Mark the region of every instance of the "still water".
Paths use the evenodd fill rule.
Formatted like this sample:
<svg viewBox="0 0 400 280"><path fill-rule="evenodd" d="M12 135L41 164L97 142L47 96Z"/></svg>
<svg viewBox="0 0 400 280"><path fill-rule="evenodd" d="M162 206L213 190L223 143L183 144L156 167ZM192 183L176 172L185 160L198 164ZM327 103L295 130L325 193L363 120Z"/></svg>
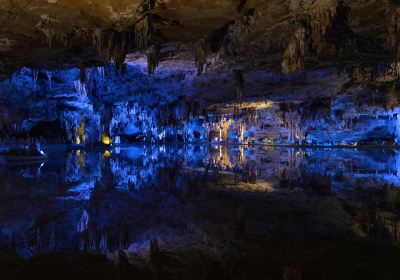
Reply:
<svg viewBox="0 0 400 280"><path fill-rule="evenodd" d="M399 239L397 201L397 189L400 185L400 154L395 150L364 149L302 149L269 147L170 145L147 145L115 148L110 150L73 150L50 153L49 159L44 162L27 164L1 164L0 169L0 238L2 245L18 253L19 257L28 258L36 255L57 252L80 252L93 251L109 254L121 249L145 254L151 239L170 247L178 243L182 246L193 246L192 242L206 246L226 246L213 240L226 240L227 236L240 234L257 237L273 234L337 238L350 234L362 238L386 240L395 244Z"/></svg>

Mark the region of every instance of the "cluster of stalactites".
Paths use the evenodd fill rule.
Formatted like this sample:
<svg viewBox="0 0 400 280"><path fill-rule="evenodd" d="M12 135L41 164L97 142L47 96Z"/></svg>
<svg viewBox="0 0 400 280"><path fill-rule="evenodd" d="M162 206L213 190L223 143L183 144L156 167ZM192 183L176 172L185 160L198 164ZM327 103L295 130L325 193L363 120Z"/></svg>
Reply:
<svg viewBox="0 0 400 280"><path fill-rule="evenodd" d="M300 139L300 126L301 118L300 114L296 111L288 111L290 112L285 112L285 116L284 114L286 124L288 129L288 142L293 142L297 139L301 140Z"/></svg>
<svg viewBox="0 0 400 280"><path fill-rule="evenodd" d="M334 14L336 9L336 5L332 5L332 7L324 9L314 9L305 14L298 15L296 20L293 23L292 32L287 45L281 65L283 73L293 72L302 70L304 66L304 58L306 50L307 41L312 43L310 45L318 57L321 53L324 45L324 37L326 33L331 27L333 23Z"/></svg>
<svg viewBox="0 0 400 280"><path fill-rule="evenodd" d="M151 33L150 21L151 15L149 14L144 16L137 22L135 24L130 31L121 32L111 29L106 30L97 28L92 29L88 28L77 28L65 33L56 33L53 29L48 26L48 22L39 24L34 28L44 36L44 40L50 49L56 44L65 47L72 46L79 41L83 41L91 43L91 45L97 49L100 60L104 62L114 61L117 71L124 62L126 55L132 48L144 49L148 46Z"/></svg>
<svg viewBox="0 0 400 280"><path fill-rule="evenodd" d="M135 41L135 46L139 49L145 49L148 45L148 43L150 39L150 16L146 15L136 23L134 27Z"/></svg>
<svg viewBox="0 0 400 280"><path fill-rule="evenodd" d="M112 30L106 30L101 32L100 38L95 39L100 43L97 45L99 57L100 60L105 62L114 61L116 73L120 68L124 64L126 55L133 46L133 41L134 35L130 32L119 32Z"/></svg>
<svg viewBox="0 0 400 280"><path fill-rule="evenodd" d="M302 70L304 65L305 47L306 33L306 29L302 21L296 21L293 34L289 40L288 45L284 52L283 59L281 65L283 73L293 72Z"/></svg>
<svg viewBox="0 0 400 280"><path fill-rule="evenodd" d="M389 47L392 48L395 52L396 58L395 56L396 61L400 61L400 10L399 6L398 8L391 7L388 12L387 15L387 39Z"/></svg>
<svg viewBox="0 0 400 280"><path fill-rule="evenodd" d="M311 30L311 34L312 46L318 57L321 53L324 42L324 37L328 29L332 26L333 20L333 14L331 9L327 9L323 10L318 9L311 12L308 20Z"/></svg>

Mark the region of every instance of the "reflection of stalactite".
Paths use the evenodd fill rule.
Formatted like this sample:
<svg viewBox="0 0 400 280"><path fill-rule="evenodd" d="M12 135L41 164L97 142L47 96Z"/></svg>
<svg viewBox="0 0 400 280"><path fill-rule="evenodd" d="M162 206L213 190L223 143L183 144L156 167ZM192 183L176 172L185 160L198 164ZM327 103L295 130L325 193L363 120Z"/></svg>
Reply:
<svg viewBox="0 0 400 280"><path fill-rule="evenodd" d="M160 60L160 46L158 45L152 45L149 49L147 53L147 59L148 71L148 75L154 75L156 69L159 64Z"/></svg>
<svg viewBox="0 0 400 280"><path fill-rule="evenodd" d="M88 212L85 210L84 209L78 225L77 226L77 231L83 233L81 232L85 232L87 229L88 228L89 216Z"/></svg>
<svg viewBox="0 0 400 280"><path fill-rule="evenodd" d="M206 43L204 38L201 38L197 40L194 45L194 50L195 62L197 69L197 75L199 76L203 73L204 69L204 65L206 64Z"/></svg>
<svg viewBox="0 0 400 280"><path fill-rule="evenodd" d="M378 212L373 212L365 215L363 221L368 235L375 238L390 240L398 244L400 240L400 221L399 217L395 214L390 212L376 211Z"/></svg>
<svg viewBox="0 0 400 280"><path fill-rule="evenodd" d="M285 280L301 280L303 279L303 275L301 270L297 268L289 267L285 267L283 271L282 279Z"/></svg>
<svg viewBox="0 0 400 280"><path fill-rule="evenodd" d="M240 205L237 210L236 214L236 218L234 228L234 234L236 238L240 238L244 236L245 232L246 224L246 219L243 207L244 206Z"/></svg>

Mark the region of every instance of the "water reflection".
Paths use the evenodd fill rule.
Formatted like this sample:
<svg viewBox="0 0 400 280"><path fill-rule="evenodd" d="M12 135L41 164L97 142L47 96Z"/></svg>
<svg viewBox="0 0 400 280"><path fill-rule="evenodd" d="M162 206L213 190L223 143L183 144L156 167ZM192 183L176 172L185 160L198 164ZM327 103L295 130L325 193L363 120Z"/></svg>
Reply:
<svg viewBox="0 0 400 280"><path fill-rule="evenodd" d="M240 225L246 219L249 234L281 233L290 234L330 234L333 228L337 233L352 230L356 235L391 240L398 243L400 234L398 212L398 188L400 184L400 159L396 150L313 149L268 148L237 146L156 145L149 146L122 147L109 150L75 150L51 155L48 161L44 163L0 166L0 223L2 243L27 258L37 254L59 251L70 252L94 250L106 253L121 249L140 251L152 239L172 239L176 236L204 240L204 228L209 226L208 217L199 217L195 209L208 210L217 219L219 215L241 213ZM252 227L252 219L258 219L263 212L269 212L273 221L257 222L257 227ZM338 205L338 199L349 201L351 221ZM230 221L221 218L216 226L224 226L223 230L228 231ZM246 216L243 208L238 209L239 204L247 204L247 211L256 212ZM292 193L298 193L307 198L307 202L301 201ZM317 227L303 211L319 221ZM292 211L291 206L303 209L301 214ZM224 194L214 194L219 190L224 190ZM327 210L323 218L320 210ZM274 193L285 196L277 196L275 203ZM334 221L343 218L343 223Z"/></svg>

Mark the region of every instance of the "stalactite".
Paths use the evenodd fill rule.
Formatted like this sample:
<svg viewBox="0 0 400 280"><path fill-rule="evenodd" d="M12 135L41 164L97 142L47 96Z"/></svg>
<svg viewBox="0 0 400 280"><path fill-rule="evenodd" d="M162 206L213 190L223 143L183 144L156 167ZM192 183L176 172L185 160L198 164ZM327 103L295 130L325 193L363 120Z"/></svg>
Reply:
<svg viewBox="0 0 400 280"><path fill-rule="evenodd" d="M88 227L89 217L89 216L88 212L84 209L79 222L77 226L77 232L78 232L82 233L86 231Z"/></svg>
<svg viewBox="0 0 400 280"><path fill-rule="evenodd" d="M356 68L353 74L353 77L356 82L361 84L365 87L367 83L371 81L373 76L373 72L372 68L368 67L359 67L357 68Z"/></svg>
<svg viewBox="0 0 400 280"><path fill-rule="evenodd" d="M325 40L329 43L334 45L336 50L336 55L341 56L348 51L352 51L353 42L355 34L352 30L349 21L349 17L351 9L343 0L339 0L337 3L334 18L333 16L332 24L325 34Z"/></svg>
<svg viewBox="0 0 400 280"><path fill-rule="evenodd" d="M98 28L97 28L92 31L92 45L95 46L100 46L102 38L102 30Z"/></svg>
<svg viewBox="0 0 400 280"><path fill-rule="evenodd" d="M282 71L285 73L303 70L304 59L306 48L306 43L314 50L317 56L320 56L323 50L325 43L325 36L330 29L331 31L334 22L337 6L337 2L333 1L330 8L322 9L318 7L312 9L305 14L297 15L292 28L293 30L287 46L285 50L282 65ZM343 27L339 30L342 31Z"/></svg>
<svg viewBox="0 0 400 280"><path fill-rule="evenodd" d="M296 141L297 138L298 140L299 128L300 120L301 120L300 116L297 111L288 111L290 112L285 112L285 119L288 129L288 142L292 143Z"/></svg>
<svg viewBox="0 0 400 280"><path fill-rule="evenodd" d="M239 102L243 102L243 90L244 84L243 71L238 69L234 69L233 71L234 77L234 84L236 91L236 97Z"/></svg>
<svg viewBox="0 0 400 280"><path fill-rule="evenodd" d="M386 16L387 34L387 39L389 47L393 49L395 53L395 60L398 61L400 60L400 7L397 7L393 5L389 5Z"/></svg>
<svg viewBox="0 0 400 280"><path fill-rule="evenodd" d="M283 271L283 274L282 279L285 280L301 280L303 279L302 272L300 269L291 267L285 267Z"/></svg>
<svg viewBox="0 0 400 280"><path fill-rule="evenodd" d="M79 80L75 81L74 82L75 88L79 96L82 101L86 101L87 100L87 96L86 85Z"/></svg>
<svg viewBox="0 0 400 280"><path fill-rule="evenodd" d="M39 72L36 70L32 70L32 80L34 89L38 88L37 87L37 83L38 77Z"/></svg>
<svg viewBox="0 0 400 280"><path fill-rule="evenodd" d="M87 83L87 79L86 70L84 67L80 67L80 80L81 84L85 84Z"/></svg>
<svg viewBox="0 0 400 280"><path fill-rule="evenodd" d="M45 71L46 75L48 79L49 90L50 89L52 88L52 72L50 71Z"/></svg>
<svg viewBox="0 0 400 280"><path fill-rule="evenodd" d="M224 54L231 57L236 57L238 54L238 39L236 31L237 23L233 21L226 25L226 32L224 37L223 38L222 43L223 41L223 46Z"/></svg>
<svg viewBox="0 0 400 280"><path fill-rule="evenodd" d="M157 45L151 45L146 54L147 56L148 74L149 76L154 75L156 69L159 64L160 60L160 47L157 43Z"/></svg>
<svg viewBox="0 0 400 280"><path fill-rule="evenodd" d="M197 75L199 76L203 73L204 69L204 65L206 64L206 55L207 57L206 50L206 40L203 38L201 38L197 40L194 45L194 50L195 62L197 69Z"/></svg>
<svg viewBox="0 0 400 280"><path fill-rule="evenodd" d="M146 15L140 20L136 23L134 27L135 41L135 46L139 49L145 49L148 45L148 44L150 37L150 21L148 15Z"/></svg>
<svg viewBox="0 0 400 280"><path fill-rule="evenodd" d="M305 46L306 32L304 24L301 22L296 22L294 29L293 35L290 39L287 47L284 53L282 62L281 64L283 73L293 72L302 70L303 68L305 52Z"/></svg>
<svg viewBox="0 0 400 280"><path fill-rule="evenodd" d="M53 29L45 28L40 28L42 29L38 29L45 35L46 44L47 43L49 48L52 48L52 44L54 39L56 35L54 30Z"/></svg>
<svg viewBox="0 0 400 280"><path fill-rule="evenodd" d="M311 33L312 47L315 51L318 57L320 56L324 42L324 37L328 29L332 26L333 20L333 14L332 9L316 9L312 11L311 10L308 22L311 28ZM333 8L336 9L336 7Z"/></svg>
<svg viewBox="0 0 400 280"><path fill-rule="evenodd" d="M125 61L126 55L132 47L134 35L130 32L118 32L114 30L103 30L100 37L98 48L99 57L102 61L106 63L113 60L115 67L115 72L118 73ZM93 41L97 42L98 39L96 34L96 39Z"/></svg>
<svg viewBox="0 0 400 280"><path fill-rule="evenodd" d="M98 75L101 80L104 80L105 78L105 72L104 67L97 67L97 69Z"/></svg>

